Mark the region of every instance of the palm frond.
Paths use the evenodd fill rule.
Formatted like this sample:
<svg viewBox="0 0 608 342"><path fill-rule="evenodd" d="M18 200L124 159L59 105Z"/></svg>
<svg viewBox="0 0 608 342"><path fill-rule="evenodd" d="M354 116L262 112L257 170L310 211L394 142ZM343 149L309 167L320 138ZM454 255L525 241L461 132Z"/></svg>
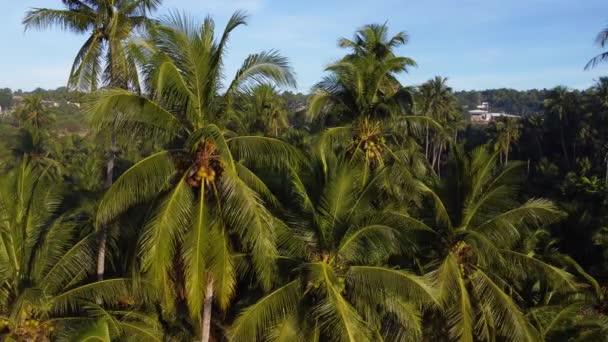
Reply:
<svg viewBox="0 0 608 342"><path fill-rule="evenodd" d="M254 166L273 168L280 170L285 170L291 167L299 165L302 161L301 153L294 147L283 141L273 138L257 136L240 136L232 138L226 140L235 159Z"/></svg>
<svg viewBox="0 0 608 342"><path fill-rule="evenodd" d="M208 252L210 236L210 217L205 198L205 192L203 188L200 192L193 215L193 222L184 240L183 251L183 256L185 264L186 288L188 303L190 314L194 321L198 321L202 312L204 299L209 275L207 274L208 260ZM176 240L174 248L170 247L166 250L177 249L178 244ZM181 210L187 211L190 209L185 207ZM178 229L184 229L179 227L174 227ZM168 268L162 271L167 272ZM187 205L192 203L184 203Z"/></svg>
<svg viewBox="0 0 608 342"><path fill-rule="evenodd" d="M275 290L242 311L229 329L228 334L231 340L238 341L252 341L260 339L270 329L278 323L296 311L297 304L302 294L299 281L295 280Z"/></svg>
<svg viewBox="0 0 608 342"><path fill-rule="evenodd" d="M338 279L336 275L329 265L320 262L307 265L313 279L319 283L319 290L325 297L318 302L313 311L315 315L320 322L322 330L328 335L339 341L347 341L351 342L370 339L371 331L354 308L342 295Z"/></svg>
<svg viewBox="0 0 608 342"><path fill-rule="evenodd" d="M438 300L436 297L436 292L427 278L417 276L405 271L378 266L351 266L346 277L347 284L353 288L356 293L359 292L364 293L366 298L372 298L378 295L385 295L389 297L398 297L418 305L427 305L438 304Z"/></svg>
<svg viewBox="0 0 608 342"><path fill-rule="evenodd" d="M530 199L525 203L518 207L491 217L477 226L471 228L492 238L501 241L514 241L520 237L521 232L525 232L526 230L555 222L563 217L563 213L556 208L554 204L550 201L542 199Z"/></svg>
<svg viewBox="0 0 608 342"><path fill-rule="evenodd" d="M555 291L575 291L578 289L578 285L575 281L573 275L561 269L546 263L532 256L509 250L502 250L501 253L504 258L508 261L511 269L511 273L518 278L523 279L531 278L545 280Z"/></svg>
<svg viewBox="0 0 608 342"><path fill-rule="evenodd" d="M210 267L210 271L213 276L215 292L215 298L219 305L219 308L224 311L228 310L230 303L234 297L236 292L237 274L233 259L233 253L229 241L229 237L224 227L216 227L211 231L210 242L210 258L212 261Z"/></svg>
<svg viewBox="0 0 608 342"><path fill-rule="evenodd" d="M262 52L258 54L253 54L247 57L229 85L226 92L227 94L240 93L245 93L254 85L269 83L274 83L280 86L295 87L296 83L293 72L290 67L287 58L282 57L277 51L272 51Z"/></svg>
<svg viewBox="0 0 608 342"><path fill-rule="evenodd" d="M220 187L220 196L222 215L227 225L239 238L243 247L251 256L258 279L263 287L267 289L271 287L277 253L276 245L275 220L263 204L259 195L249 188L237 175L225 170Z"/></svg>
<svg viewBox="0 0 608 342"><path fill-rule="evenodd" d="M129 130L128 134L149 134L153 136L165 138L174 138L179 134L183 132L185 127L175 116L159 104L147 98L124 89L112 88L107 88L96 92L89 96L83 104L83 110L89 117L90 122L93 128L97 130L102 130L106 128L111 128L125 130Z"/></svg>
<svg viewBox="0 0 608 342"><path fill-rule="evenodd" d="M162 290L166 300L171 300L173 288L169 278L169 274L172 267L173 258L179 245L183 240L185 232L190 222L194 200L193 192L183 177L173 190L166 197L160 205L153 217L149 222L144 229L139 246L139 249L142 260L142 270L150 273L150 277L157 287L157 290Z"/></svg>
<svg viewBox="0 0 608 342"><path fill-rule="evenodd" d="M475 278L473 282L473 290L477 299L482 303L487 306L498 330L500 335L511 341L538 341L537 333L524 316L519 308L509 295L502 290L491 278L482 271L477 269L474 274Z"/></svg>
<svg viewBox="0 0 608 342"><path fill-rule="evenodd" d="M134 205L151 200L160 194L164 191L178 171L175 158L179 156L178 151L162 151L145 158L134 165L118 178L109 190L105 194L99 205L96 221L99 226L109 222Z"/></svg>
<svg viewBox="0 0 608 342"><path fill-rule="evenodd" d="M90 283L76 287L63 292L55 296L51 300L50 312L61 315L71 311L72 312L76 311L93 298L104 304L117 304L120 298L129 298L133 294L130 288L131 284L131 280L124 278L116 278Z"/></svg>
<svg viewBox="0 0 608 342"><path fill-rule="evenodd" d="M39 8L35 8L30 10L29 10L23 20L26 30L32 28L42 30L55 26L65 30L70 30L79 33L83 33L89 31L93 26L96 20L94 14L90 12L84 11L58 10Z"/></svg>

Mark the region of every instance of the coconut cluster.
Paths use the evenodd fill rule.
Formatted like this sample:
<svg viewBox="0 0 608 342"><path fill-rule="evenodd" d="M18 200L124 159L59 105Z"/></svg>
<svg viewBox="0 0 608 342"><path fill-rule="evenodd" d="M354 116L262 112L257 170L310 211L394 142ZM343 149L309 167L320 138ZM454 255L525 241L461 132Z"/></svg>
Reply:
<svg viewBox="0 0 608 342"><path fill-rule="evenodd" d="M456 256L456 261L459 265L460 271L464 276L470 276L474 270L473 266L477 264L477 259L473 247L463 241L459 241L452 249L452 253Z"/></svg>
<svg viewBox="0 0 608 342"><path fill-rule="evenodd" d="M382 158L381 157L384 150L384 145L385 141L384 137L380 137L377 139L372 139L368 141L363 142L362 147L364 151L367 158L371 160Z"/></svg>
<svg viewBox="0 0 608 342"><path fill-rule="evenodd" d="M39 341L43 342L50 341L50 336L55 328L47 324L44 324L40 321L33 319L27 319L17 326L12 335L18 341ZM8 322L0 322L0 324L7 327Z"/></svg>
<svg viewBox="0 0 608 342"><path fill-rule="evenodd" d="M382 165L383 161L383 153L386 148L386 144L385 139L382 135L381 127L379 122L375 122L366 118L355 124L355 135L353 136L353 140L348 151L351 155L358 151L362 152L372 168Z"/></svg>
<svg viewBox="0 0 608 342"><path fill-rule="evenodd" d="M198 188L206 186L209 187L218 180L222 173L223 169L219 155L217 151L217 147L212 141L205 141L200 143L194 158L194 161L190 169L188 177L188 184L193 187Z"/></svg>

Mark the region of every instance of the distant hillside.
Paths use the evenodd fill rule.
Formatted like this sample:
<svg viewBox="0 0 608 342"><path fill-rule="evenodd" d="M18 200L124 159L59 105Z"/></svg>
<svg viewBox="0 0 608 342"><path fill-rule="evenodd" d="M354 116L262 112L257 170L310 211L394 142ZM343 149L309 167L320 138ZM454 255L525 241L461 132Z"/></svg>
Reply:
<svg viewBox="0 0 608 342"><path fill-rule="evenodd" d="M518 114L524 116L543 113L543 102L549 91L546 89L539 90L535 89L523 91L503 88L504 89L491 89L479 91L475 90L471 91L459 91L454 93L463 107L474 108L482 102L489 102L491 107L491 111L496 112L503 112L513 114Z"/></svg>

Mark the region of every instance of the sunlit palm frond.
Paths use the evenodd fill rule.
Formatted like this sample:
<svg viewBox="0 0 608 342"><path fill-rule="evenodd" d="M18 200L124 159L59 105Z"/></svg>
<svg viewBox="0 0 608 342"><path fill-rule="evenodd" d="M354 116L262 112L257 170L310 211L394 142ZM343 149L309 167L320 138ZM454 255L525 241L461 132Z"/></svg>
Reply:
<svg viewBox="0 0 608 342"><path fill-rule="evenodd" d="M253 54L247 57L227 88L226 94L236 94L247 93L252 86L261 84L274 83L280 86L295 87L296 83L293 72L289 64L288 59L282 56L276 51L272 51L262 52L258 54Z"/></svg>
<svg viewBox="0 0 608 342"><path fill-rule="evenodd" d="M142 258L142 270L149 272L151 281L157 286L157 290L164 294L166 300L172 300L173 286L170 281L170 271L172 267L173 257L184 238L185 232L189 225L193 209L194 195L190 187L183 178L181 179L174 189L166 196L160 205L151 221L146 226L141 239L139 247L139 252Z"/></svg>
<svg viewBox="0 0 608 342"><path fill-rule="evenodd" d="M274 138L255 136L239 136L227 139L227 143L235 160L241 161L245 163L259 167L274 168L280 170L286 170L290 167L297 167L302 161L302 155L297 149L289 144Z"/></svg>
<svg viewBox="0 0 608 342"><path fill-rule="evenodd" d="M71 311L75 311L88 301L95 299L104 304L116 304L120 298L128 297L132 295L130 288L131 280L123 278L117 278L113 279L109 279L79 286L73 288L60 293L52 298L49 312L57 314L64 314Z"/></svg>
<svg viewBox="0 0 608 342"><path fill-rule="evenodd" d="M275 290L242 311L229 329L228 333L231 339L235 341L251 341L258 340L274 326L296 311L296 306L302 294L299 281L295 280Z"/></svg>
<svg viewBox="0 0 608 342"><path fill-rule="evenodd" d="M110 128L122 130L128 135L135 134L143 134L167 139L176 137L179 133L184 133L185 129L181 121L156 102L152 101L147 98L125 90L116 88L110 88L101 90L89 96L83 106L83 110L89 117L90 122L93 128L97 130L101 130ZM109 113L114 113L114 115L109 115Z"/></svg>
<svg viewBox="0 0 608 342"><path fill-rule="evenodd" d="M335 341L349 341L349 342L370 340L371 335L371 331L354 308L342 295L338 279L336 275L329 265L322 263L314 263L307 266L313 279L320 284L318 289L324 296L316 305L313 312L320 322L322 330Z"/></svg>
<svg viewBox="0 0 608 342"><path fill-rule="evenodd" d="M32 28L42 30L55 26L60 27L61 29L73 31L77 33L83 33L89 31L93 26L96 20L94 14L89 11L51 10L53 9L35 8L27 12L27 13L23 20L26 29Z"/></svg>
<svg viewBox="0 0 608 342"><path fill-rule="evenodd" d="M178 158L179 154L175 151L162 151L145 158L138 162L123 174L117 180L106 193L99 205L96 222L100 225L108 222L134 205L151 200L164 191L178 171L176 167L174 158Z"/></svg>
<svg viewBox="0 0 608 342"><path fill-rule="evenodd" d="M258 280L265 289L270 288L274 277L274 264L277 254L275 229L274 228L275 220L265 207L259 195L245 184L237 175L227 172L222 181L220 192L221 210L226 224L239 238L243 247L251 256Z"/></svg>

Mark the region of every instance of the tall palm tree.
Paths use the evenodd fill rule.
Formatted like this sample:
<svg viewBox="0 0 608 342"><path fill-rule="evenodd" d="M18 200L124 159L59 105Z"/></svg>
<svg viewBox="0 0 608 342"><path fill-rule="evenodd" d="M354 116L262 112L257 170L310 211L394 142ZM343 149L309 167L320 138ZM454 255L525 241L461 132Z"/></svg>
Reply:
<svg viewBox="0 0 608 342"><path fill-rule="evenodd" d="M405 33L400 33L388 40L386 25L369 25L358 31L353 40L341 39L340 46L352 49L351 53L342 58L342 60L329 66L326 70L331 73L314 87L307 113L309 120L322 120L327 123L340 126L329 128L320 135L318 146L323 149L334 148L341 145L352 158L358 158L364 161L364 167L372 171L383 164L386 159L395 159L390 144L394 140L397 149L402 149L400 145L410 138L408 133L417 127L421 121L435 123L427 118L409 115L414 105L412 89L402 86L396 77L416 64L412 59L395 55L393 48L405 44L407 40Z"/></svg>
<svg viewBox="0 0 608 342"><path fill-rule="evenodd" d="M0 184L0 286L0 336L8 340L27 341L46 341L55 340L72 332L77 333L81 327L94 323L112 325L111 333L112 337L124 334L138 337L143 340L157 339L158 327L153 323L154 319L130 310L132 306L119 308L123 298L137 299L129 288L132 281L125 279L111 279L90 283L85 282L95 262L95 234L90 234L80 239L78 222L75 218L78 210L62 211L63 192L62 185L49 176L47 172L34 169L26 157L19 168L4 176Z"/></svg>
<svg viewBox="0 0 608 342"><path fill-rule="evenodd" d="M68 85L75 89L95 91L101 83L105 86L118 87L125 89L131 88L139 91L140 85L137 67L138 56L127 42L136 30L143 29L150 24L147 16L161 4L162 0L62 0L65 9L34 8L27 12L23 22L26 29L32 28L43 29L54 26L80 34L87 34L88 38L82 46L75 57L69 77ZM106 167L105 187L108 188L113 182L116 157L118 151L114 129L110 127L110 149ZM97 270L99 279L103 279L105 267L105 259L107 232L105 227L101 227L99 241Z"/></svg>
<svg viewBox="0 0 608 342"><path fill-rule="evenodd" d="M517 244L528 230L554 221L560 217L560 213L551 202L541 199L532 199L522 204L515 200L520 163L514 162L498 168L498 153L488 153L487 148L478 148L468 156L458 149L453 150L454 157L447 170L448 174L441 183L431 184L419 183L418 190L425 194L433 210L427 214L421 214L420 225L434 231L440 236L425 254L428 258L427 270L433 269L429 274L435 279L441 301L445 308L445 315L449 336L464 341L472 341L476 339L493 340L500 338L512 341L536 341L536 333L525 317L517 303L516 284L523 280L537 279L545 286L553 286L554 290L575 290L576 286L571 275L534 257L516 250Z"/></svg>
<svg viewBox="0 0 608 342"><path fill-rule="evenodd" d="M54 26L80 34L88 35L87 39L78 52L73 63L69 79L69 86L83 90L96 90L100 84L109 86L125 88L132 87L139 90L139 82L137 73L135 56L130 54L125 43L132 35L134 30L142 29L149 24L147 15L158 7L162 0L62 0L65 9L34 8L28 11L23 20L26 29L34 28L43 29Z"/></svg>
<svg viewBox="0 0 608 342"><path fill-rule="evenodd" d="M88 107L94 126L102 128L108 125L165 139L169 148L143 159L121 175L104 196L98 211L98 224L106 224L135 204L155 200L154 210L140 240L139 251L143 271L164 297L165 309L173 310L176 302L185 303L202 341L207 342L210 337L212 302L216 302L221 310L226 310L234 295L236 279L234 252L243 253L252 264L262 288L270 288L272 281L274 260L276 256L275 234L280 224L268 211L266 204L276 202L264 184L246 165L278 167L297 164L297 152L287 144L275 139L256 136L235 136L213 124L226 117L235 98L257 84L272 83L282 86L295 84L288 61L273 51L248 56L220 96L223 78L223 63L229 38L234 29L246 23L246 16L238 12L231 17L219 39L215 36L214 20L207 17L202 25L184 15L172 14L150 33L148 48L149 60L144 69L150 97L116 88L99 91ZM104 115L109 109L121 114L111 119Z"/></svg>
<svg viewBox="0 0 608 342"><path fill-rule="evenodd" d="M448 78L439 76L434 77L421 85L419 89L418 109L421 114L432 118L440 123L445 124L455 111L456 104L456 100L452 92L452 88L447 85ZM430 146L429 127L428 123L425 127L425 154L428 160L432 147Z"/></svg>
<svg viewBox="0 0 608 342"><path fill-rule="evenodd" d="M543 152L542 143L544 132L544 120L543 116L536 114L537 115L532 115L525 119L523 125L524 129L528 129L533 138L538 151L538 159L540 160L543 156Z"/></svg>
<svg viewBox="0 0 608 342"><path fill-rule="evenodd" d="M408 57L396 56L393 49L407 43L407 36L403 31L389 39L387 35L388 27L384 25L373 25L368 25L357 31L353 40L342 38L339 42L340 47L351 49L351 53L338 62L331 65L325 69L331 74L313 87L313 95L310 101L308 112L310 118L324 117L328 115L339 115L347 119L362 117L380 118L399 114L404 115L412 106L411 92L400 84L396 77L401 73L407 72L408 68L416 65L415 61Z"/></svg>
<svg viewBox="0 0 608 342"><path fill-rule="evenodd" d="M509 160L509 154L511 147L511 145L515 143L519 140L521 124L520 123L520 118L504 117L499 120L494 124L494 128L496 131L495 143L495 147L499 152L502 157L502 163L507 164Z"/></svg>
<svg viewBox="0 0 608 342"><path fill-rule="evenodd" d="M376 209L372 203L377 200L374 180L365 184L361 182L362 172L339 158L327 156L324 162L318 155L299 173L293 172L293 192L297 197L290 213L292 225L282 249L281 282L274 290L241 312L229 330L230 339L237 341L269 340L274 341L345 341L416 340L421 337L421 307L433 304L433 290L425 279L410 272L389 266L388 259L391 255L413 252L417 227L404 211L397 209Z"/></svg>
<svg viewBox="0 0 608 342"><path fill-rule="evenodd" d="M599 64L608 60L608 52L604 52L591 59L586 65L585 68L587 70L593 68ZM608 27L598 33L596 39L596 43L599 47L603 48L608 45Z"/></svg>
<svg viewBox="0 0 608 342"><path fill-rule="evenodd" d="M567 150L567 146L565 134L565 127L572 114L573 107L575 103L575 99L573 93L567 88L562 86L558 86L551 91L545 101L545 107L548 112L555 117L557 126L558 125L560 140L563 156L567 166L570 166L570 159Z"/></svg>

